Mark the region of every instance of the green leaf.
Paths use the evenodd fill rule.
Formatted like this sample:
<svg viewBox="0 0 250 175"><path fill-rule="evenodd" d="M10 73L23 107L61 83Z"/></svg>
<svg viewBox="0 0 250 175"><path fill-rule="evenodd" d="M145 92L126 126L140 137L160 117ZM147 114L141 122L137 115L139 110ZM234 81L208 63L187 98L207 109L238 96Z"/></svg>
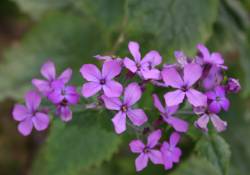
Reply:
<svg viewBox="0 0 250 175"><path fill-rule="evenodd" d="M220 174L212 164L208 161L204 159L195 157L193 156L181 164L180 165L173 173L170 173L170 175L220 175Z"/></svg>
<svg viewBox="0 0 250 175"><path fill-rule="evenodd" d="M231 154L229 146L225 140L220 136L214 133L210 136L208 135L204 135L198 142L196 146L196 150L198 153L200 157L205 158L212 164L217 168L221 175L225 175L229 172L228 171L230 160L230 158Z"/></svg>
<svg viewBox="0 0 250 175"><path fill-rule="evenodd" d="M109 131L105 130L98 124L96 116L102 116L102 113L94 112L89 110L84 112L75 114L72 122L66 124L59 120L59 119L54 122L51 128L49 137L46 142L36 160L32 170L32 174L39 175L46 175L50 174L57 175L76 175L83 171L93 167L99 166L103 161L110 159L113 154L117 151L120 141L117 135L115 135L113 131Z"/></svg>
<svg viewBox="0 0 250 175"><path fill-rule="evenodd" d="M171 55L174 50L183 50L190 54L194 54L196 44L200 42L205 42L210 36L212 31L212 27L216 19L218 11L218 0L209 0L205 1L195 0L190 0L186 1L180 0L154 0L156 1L148 0L128 0L128 34L133 38L137 39L141 41L142 33L148 36L148 41L150 48L159 50L166 54Z"/></svg>
<svg viewBox="0 0 250 175"><path fill-rule="evenodd" d="M55 13L49 15L43 19L35 26L31 30L22 40L20 44L9 49L5 54L5 58L0 67L0 82L1 80L0 89L1 92L0 99L9 96L13 98L22 96L24 92L31 87L31 79L35 77L37 78L41 77L39 72L41 66L46 60L51 59L56 63L57 73L58 75L64 68L71 67L73 70L73 83L77 83L77 85L81 85L82 79L79 72L79 69L83 63L94 61L93 55L95 55L101 51L101 49L106 50L106 46L103 38L105 37L97 27L86 19L65 13Z"/></svg>

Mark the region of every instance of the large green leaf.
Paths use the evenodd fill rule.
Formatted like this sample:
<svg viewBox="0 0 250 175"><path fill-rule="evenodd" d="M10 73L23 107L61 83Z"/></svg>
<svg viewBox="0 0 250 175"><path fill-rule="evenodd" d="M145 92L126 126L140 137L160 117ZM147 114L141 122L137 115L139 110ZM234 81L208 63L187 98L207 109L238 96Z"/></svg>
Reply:
<svg viewBox="0 0 250 175"><path fill-rule="evenodd" d="M104 36L100 30L86 19L67 14L56 13L47 16L36 25L23 39L21 43L7 50L4 61L0 64L0 90L1 92L0 99L7 96L15 97L23 94L25 90L31 87L31 79L34 77L39 77L39 70L44 61L50 59L56 63L58 73L68 67L72 67L74 72L73 77L73 82L77 82L77 85L81 85L81 79L79 71L80 66L84 63L94 61L93 55L96 55L101 49L106 50L103 38Z"/></svg>
<svg viewBox="0 0 250 175"><path fill-rule="evenodd" d="M51 174L56 175L76 175L85 170L89 168L98 166L104 161L110 159L113 154L117 151L120 140L117 135L115 135L113 131L108 131L104 129L98 124L97 119L98 116L107 117L98 112L94 112L89 110L81 113L75 113L72 122L66 124L60 121L59 119L54 122L50 130L50 134L46 142L36 160L31 174L38 175L47 175Z"/></svg>
<svg viewBox="0 0 250 175"><path fill-rule="evenodd" d="M220 136L217 134L212 134L211 136L207 135L204 135L198 142L196 146L196 151L198 152L199 156L206 158L212 165L214 165L220 173L222 175L227 175L229 166L231 153L229 147L229 146L225 140Z"/></svg>
<svg viewBox="0 0 250 175"><path fill-rule="evenodd" d="M196 44L200 42L205 42L209 37L211 35L213 23L215 22L218 10L218 0L209 0L205 1L195 0L154 0L156 1L148 0L128 0L128 24L129 32L133 31L132 34L128 33L131 37L136 39L143 40L137 37L142 37L141 34L145 34L149 35L148 39L148 43L150 43L151 48L163 51L164 54L172 55L174 50L183 50L190 54L194 52Z"/></svg>
<svg viewBox="0 0 250 175"><path fill-rule="evenodd" d="M195 157L192 157L187 160L187 161L183 163L172 173L169 174L174 175L220 175L220 174L214 166L208 161L204 159Z"/></svg>

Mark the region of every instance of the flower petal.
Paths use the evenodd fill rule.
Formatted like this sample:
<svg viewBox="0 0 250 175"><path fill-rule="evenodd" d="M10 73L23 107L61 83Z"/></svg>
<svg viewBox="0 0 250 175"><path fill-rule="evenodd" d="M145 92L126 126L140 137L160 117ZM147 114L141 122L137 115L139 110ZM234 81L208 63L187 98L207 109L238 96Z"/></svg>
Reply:
<svg viewBox="0 0 250 175"><path fill-rule="evenodd" d="M31 118L26 118L24 121L20 122L18 126L18 130L23 136L27 136L31 133L33 126Z"/></svg>
<svg viewBox="0 0 250 175"><path fill-rule="evenodd" d="M176 147L176 148L173 149L171 158L174 163L178 163L181 155L182 153L181 149Z"/></svg>
<svg viewBox="0 0 250 175"><path fill-rule="evenodd" d="M171 134L170 138L170 142L169 142L171 147L175 147L178 143L180 140L180 134L179 134L176 132L175 132Z"/></svg>
<svg viewBox="0 0 250 175"><path fill-rule="evenodd" d="M222 108L226 111L228 110L230 105L230 101L226 98L222 98L224 99L221 99L220 104Z"/></svg>
<svg viewBox="0 0 250 175"><path fill-rule="evenodd" d="M141 126L143 124L148 120L147 116L142 109L129 109L127 112L127 114L129 118L132 122L133 124L137 126Z"/></svg>
<svg viewBox="0 0 250 175"><path fill-rule="evenodd" d="M160 80L161 78L161 72L157 69L152 69L150 70L141 70L141 73L144 79L146 80L150 79L155 80Z"/></svg>
<svg viewBox="0 0 250 175"><path fill-rule="evenodd" d="M143 144L141 140L134 140L130 142L129 147L130 145L130 150L134 153L139 153L143 152L143 151L145 147L144 142Z"/></svg>
<svg viewBox="0 0 250 175"><path fill-rule="evenodd" d="M168 68L166 68L162 71L162 75L163 81L164 81L166 85L176 88L181 88L182 84L183 86L183 81L181 77L180 78L180 74L176 71L176 69L172 67Z"/></svg>
<svg viewBox="0 0 250 175"><path fill-rule="evenodd" d="M155 164L162 164L163 162L162 157L162 153L160 151L156 150L150 150L150 152L148 154L150 160Z"/></svg>
<svg viewBox="0 0 250 175"><path fill-rule="evenodd" d="M126 114L120 111L113 117L112 121L116 132L118 134L119 134L123 133L126 129Z"/></svg>
<svg viewBox="0 0 250 175"><path fill-rule="evenodd" d="M58 80L60 80L64 83L68 83L71 78L72 74L72 69L68 68L69 69L64 70L58 78Z"/></svg>
<svg viewBox="0 0 250 175"><path fill-rule="evenodd" d="M185 95L185 93L183 91L179 90L174 90L176 91L169 92L164 95L165 101L167 106L174 106L179 104L183 102Z"/></svg>
<svg viewBox="0 0 250 175"><path fill-rule="evenodd" d="M64 98L64 95L63 97L61 89L56 89L48 95L48 98L52 103L57 104L61 102Z"/></svg>
<svg viewBox="0 0 250 175"><path fill-rule="evenodd" d="M157 95L155 94L154 93L152 97L153 97L154 106L162 113L166 112L165 111L165 110Z"/></svg>
<svg viewBox="0 0 250 175"><path fill-rule="evenodd" d="M109 81L106 81L105 85L103 85L104 94L108 97L119 97L122 93L123 88L121 84L116 81L112 80L107 80Z"/></svg>
<svg viewBox="0 0 250 175"><path fill-rule="evenodd" d="M28 91L25 96L25 100L27 108L31 111L33 111L37 109L38 109L39 106L41 102L41 96L35 91Z"/></svg>
<svg viewBox="0 0 250 175"><path fill-rule="evenodd" d="M176 117L168 117L167 119L166 117L167 124L168 122L170 126L171 125L176 131L181 132L187 132L188 128L188 122L186 122L186 121Z"/></svg>
<svg viewBox="0 0 250 175"><path fill-rule="evenodd" d="M186 93L187 98L190 104L191 104L196 107L201 106L206 106L207 104L207 97L203 94L200 92L196 90L191 88L192 89L189 89Z"/></svg>
<svg viewBox="0 0 250 175"><path fill-rule="evenodd" d="M154 50L153 50L149 52L144 56L144 57L141 62L142 64L148 62L152 65L150 66L154 66L153 67L158 65L161 64L162 60L162 58L160 54L158 54L160 53Z"/></svg>
<svg viewBox="0 0 250 175"><path fill-rule="evenodd" d="M205 114L200 117L199 118L195 123L195 126L207 132L208 130L207 126L209 121L209 116L206 114Z"/></svg>
<svg viewBox="0 0 250 175"><path fill-rule="evenodd" d="M61 106L59 109L59 114L62 121L67 122L71 120L72 120L72 112L69 107L70 106Z"/></svg>
<svg viewBox="0 0 250 175"><path fill-rule="evenodd" d="M100 70L94 65L92 64L85 64L81 67L80 71L81 75L87 80L90 81L99 82L99 81L102 77Z"/></svg>
<svg viewBox="0 0 250 175"><path fill-rule="evenodd" d="M128 105L129 106L131 106L137 102L141 97L141 90L140 86L136 83L131 83L125 88L124 97L124 103Z"/></svg>
<svg viewBox="0 0 250 175"><path fill-rule="evenodd" d="M39 91L44 95L47 96L48 94L51 90L51 88L49 82L45 80L36 79L32 79L32 83L34 87L35 86L38 90Z"/></svg>
<svg viewBox="0 0 250 175"><path fill-rule="evenodd" d="M111 60L113 61L108 61L104 62L102 69L102 77L108 80L110 80L120 74L120 73L122 69L120 68L122 68L120 63L119 61Z"/></svg>
<svg viewBox="0 0 250 175"><path fill-rule="evenodd" d="M224 64L224 60L221 55L220 53L216 52L214 53L212 53L210 58L211 62L218 65L223 64Z"/></svg>
<svg viewBox="0 0 250 175"><path fill-rule="evenodd" d="M136 171L138 172L142 170L147 166L148 162L148 155L143 153L142 153L136 158L135 163L136 167Z"/></svg>
<svg viewBox="0 0 250 175"><path fill-rule="evenodd" d="M210 58L210 54L208 49L202 44L198 44L197 47L197 48L199 51L199 52L203 58L204 60L208 60Z"/></svg>
<svg viewBox="0 0 250 175"><path fill-rule="evenodd" d="M122 104L119 98L113 97L108 97L104 95L103 94L102 99L104 102L106 108L112 110L120 110L120 109L122 105Z"/></svg>
<svg viewBox="0 0 250 175"><path fill-rule="evenodd" d="M139 62L141 59L140 49L139 51L140 47L138 43L133 41L130 41L128 45L129 50L131 54L132 54L136 62Z"/></svg>
<svg viewBox="0 0 250 175"><path fill-rule="evenodd" d="M52 61L48 61L44 64L43 65L41 69L41 73L47 80L51 81L55 79L56 78L56 74L55 65Z"/></svg>
<svg viewBox="0 0 250 175"><path fill-rule="evenodd" d="M221 106L219 102L215 101L214 101L210 103L209 106L209 111L216 113L219 113L221 109Z"/></svg>
<svg viewBox="0 0 250 175"><path fill-rule="evenodd" d="M189 87L191 86L198 81L202 74L202 69L200 65L196 64L192 63L194 64L186 64L184 67L184 80L185 84Z"/></svg>
<svg viewBox="0 0 250 175"><path fill-rule="evenodd" d="M86 98L87 98L94 95L102 89L101 85L99 83L93 82L88 82L84 84L81 91L82 95Z"/></svg>
<svg viewBox="0 0 250 175"><path fill-rule="evenodd" d="M155 131L150 134L149 135L147 139L147 146L150 148L152 148L156 146L160 139L162 135L162 133L160 129L159 129Z"/></svg>
<svg viewBox="0 0 250 175"><path fill-rule="evenodd" d="M163 163L164 164L164 168L167 170L172 168L173 167L173 163L171 158L170 155L171 157L171 152L169 152L169 145L166 141L164 142L163 143L160 150L161 150Z"/></svg>
<svg viewBox="0 0 250 175"><path fill-rule="evenodd" d="M38 112L32 119L34 126L36 129L36 130L40 131L44 130L48 127L50 119L48 115L44 113Z"/></svg>
<svg viewBox="0 0 250 175"><path fill-rule="evenodd" d="M215 114L210 114L211 120L214 126L218 132L221 132L225 130L227 126L227 122L226 122L222 120Z"/></svg>
<svg viewBox="0 0 250 175"><path fill-rule="evenodd" d="M135 62L130 59L126 57L123 62L125 67L131 71L133 73L135 73L137 70L136 62Z"/></svg>
<svg viewBox="0 0 250 175"><path fill-rule="evenodd" d="M21 121L30 116L28 109L23 105L17 104L14 106L14 108L12 112L13 118L17 121Z"/></svg>
<svg viewBox="0 0 250 175"><path fill-rule="evenodd" d="M77 92L77 90L75 86L67 86L67 88L66 86L64 90L65 92L65 97L70 104L77 104L80 98L80 96Z"/></svg>

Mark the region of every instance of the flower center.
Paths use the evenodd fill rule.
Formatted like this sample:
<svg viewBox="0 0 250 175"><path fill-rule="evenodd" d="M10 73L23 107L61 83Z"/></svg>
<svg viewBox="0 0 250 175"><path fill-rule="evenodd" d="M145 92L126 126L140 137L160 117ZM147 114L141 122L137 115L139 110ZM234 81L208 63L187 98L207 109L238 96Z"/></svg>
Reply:
<svg viewBox="0 0 250 175"><path fill-rule="evenodd" d="M217 96L216 99L217 103L218 102L221 100L219 96Z"/></svg>
<svg viewBox="0 0 250 175"><path fill-rule="evenodd" d="M104 85L106 83L105 79L101 79L100 82L101 85Z"/></svg>
<svg viewBox="0 0 250 175"><path fill-rule="evenodd" d="M183 85L181 88L182 91L185 92L188 90L188 86L187 85Z"/></svg>
<svg viewBox="0 0 250 175"><path fill-rule="evenodd" d="M143 151L145 153L149 153L150 152L150 148L146 147L145 147Z"/></svg>
<svg viewBox="0 0 250 175"><path fill-rule="evenodd" d="M62 106L67 106L68 102L66 99L63 99L60 104Z"/></svg>
<svg viewBox="0 0 250 175"><path fill-rule="evenodd" d="M122 105L121 107L121 111L124 112L126 112L128 109L126 105Z"/></svg>

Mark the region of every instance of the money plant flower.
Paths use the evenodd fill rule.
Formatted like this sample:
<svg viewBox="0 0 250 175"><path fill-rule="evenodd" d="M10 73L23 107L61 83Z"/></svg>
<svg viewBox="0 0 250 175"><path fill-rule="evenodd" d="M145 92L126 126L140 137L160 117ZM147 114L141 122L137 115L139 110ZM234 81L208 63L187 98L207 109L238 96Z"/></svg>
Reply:
<svg viewBox="0 0 250 175"><path fill-rule="evenodd" d="M121 84L114 80L112 79L116 77L116 76L120 74L121 70L121 65L119 61L107 61L103 63L102 71L99 70L95 65L91 64L85 64L81 67L80 71L82 76L88 81L82 86L82 95L87 98L92 96L96 94L98 92L102 90L107 97L118 97L121 95L123 88Z"/></svg>
<svg viewBox="0 0 250 175"><path fill-rule="evenodd" d="M150 51L142 58L141 59L140 47L138 43L136 42L131 41L128 45L129 50L132 55L134 59L134 60L129 59L131 58L126 57L124 60L124 66L132 72L134 73L138 73L142 78L146 80L149 79L156 79L156 80L160 79L160 71L157 69L156 68L157 65L161 64L162 58L160 54L156 51L154 50Z"/></svg>
<svg viewBox="0 0 250 175"><path fill-rule="evenodd" d="M163 162L165 169L167 170L172 168L174 163L178 163L180 159L180 157L182 153L181 149L177 147L177 145L180 140L180 135L176 132L175 132L171 134L169 142L163 142L163 143L160 150L161 150Z"/></svg>
<svg viewBox="0 0 250 175"><path fill-rule="evenodd" d="M33 128L34 128L38 131L42 131L49 127L48 126L50 121L48 114L39 110L39 108L41 101L41 96L35 91L28 91L25 96L25 101L26 105L16 104L14 107L12 114L15 120L20 122L18 125L18 130L22 135L27 136L31 134Z"/></svg>
<svg viewBox="0 0 250 175"><path fill-rule="evenodd" d="M135 140L131 141L129 145L132 152L135 153L139 154L135 161L136 171L140 171L144 169L147 165L149 160L154 164L162 164L162 155L160 151L155 148L157 145L161 137L161 130L159 129L148 135L147 142L146 146L141 140Z"/></svg>
<svg viewBox="0 0 250 175"><path fill-rule="evenodd" d="M102 98L104 102L106 108L110 110L114 110L118 111L115 115L112 120L116 133L120 134L126 130L126 116L128 116L128 117L135 126L140 126L146 122L147 120L147 116L143 110L139 108L135 109L131 107L138 102L141 97L142 93L140 87L137 83L131 83L125 88L123 100L121 100L118 98L111 98L106 96L102 96Z"/></svg>
<svg viewBox="0 0 250 175"><path fill-rule="evenodd" d="M171 67L169 68L165 68L162 72L162 76L163 80L166 85L176 89L175 91L167 92L164 96L166 103L167 106L173 106L178 105L184 101L185 97L187 97L188 102L194 106L202 106L206 105L207 101L207 97L203 94L192 87L200 78L202 74L202 68L197 64L192 63L190 64L186 64L183 69L183 79L180 75L175 68Z"/></svg>
<svg viewBox="0 0 250 175"><path fill-rule="evenodd" d="M163 120L175 129L176 131L181 132L186 132L188 129L188 123L185 121L176 117L174 117L174 115L178 110L178 106L172 106L168 107L168 106L163 107L162 102L161 104L160 100L156 94L153 94L153 99L154 105L159 111Z"/></svg>
<svg viewBox="0 0 250 175"><path fill-rule="evenodd" d="M52 84L55 80L59 80L65 83L69 82L70 78L71 80L72 70L69 68L68 68L62 72L59 76L60 77L56 77L56 71L55 64L51 61L47 61L47 62L43 64L40 71L42 75L45 79L46 80L39 79L35 79L37 78L32 79L32 83L43 95L48 96L48 95L52 90L51 86Z"/></svg>

